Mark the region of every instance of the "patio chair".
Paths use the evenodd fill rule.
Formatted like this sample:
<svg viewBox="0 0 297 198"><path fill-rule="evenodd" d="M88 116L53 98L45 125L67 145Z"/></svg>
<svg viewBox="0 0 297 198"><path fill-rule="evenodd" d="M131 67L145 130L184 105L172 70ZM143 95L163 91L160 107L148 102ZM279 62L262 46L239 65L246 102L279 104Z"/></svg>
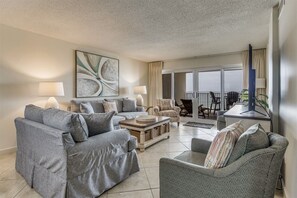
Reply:
<svg viewBox="0 0 297 198"><path fill-rule="evenodd" d="M184 116L190 115L188 116L192 116L193 110L192 100L190 99L181 99L181 100L186 111L184 115L183 113ZM198 106L198 116L202 116L203 118L207 117L204 115L207 114L209 118L209 108L203 107L203 104L202 104Z"/></svg>
<svg viewBox="0 0 297 198"><path fill-rule="evenodd" d="M193 107L192 104L192 100L190 99L181 99L182 105L183 103L184 109L187 111L184 111L182 115L185 116L190 116L191 118L193 111L192 112Z"/></svg>
<svg viewBox="0 0 297 198"><path fill-rule="evenodd" d="M210 108L210 112L213 110L214 110L213 114L214 113L215 115L216 110L220 110L221 108L221 101L220 97L217 97L213 94L215 93L210 91L210 95L212 100L211 103ZM214 109L213 109L212 108L214 104ZM217 107L218 104L218 109Z"/></svg>
<svg viewBox="0 0 297 198"><path fill-rule="evenodd" d="M232 91L227 93L226 106L227 110L229 110L229 108L233 106L239 99L239 93L237 92Z"/></svg>

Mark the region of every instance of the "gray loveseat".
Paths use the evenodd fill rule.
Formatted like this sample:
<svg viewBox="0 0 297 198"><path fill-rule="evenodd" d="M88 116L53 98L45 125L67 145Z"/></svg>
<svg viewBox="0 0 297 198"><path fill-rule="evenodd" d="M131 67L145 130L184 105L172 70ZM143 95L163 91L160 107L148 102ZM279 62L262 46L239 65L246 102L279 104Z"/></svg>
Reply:
<svg viewBox="0 0 297 198"><path fill-rule="evenodd" d="M128 131L124 129L110 131L95 135L79 142L74 141L78 134L73 133L73 128L69 127L69 123L62 126L66 119L70 117L72 122L81 115L75 113L54 111L59 116L53 116L36 107L26 108L25 113L25 118L15 118L17 141L16 169L24 178L28 184L44 197L96 197L125 179L135 172L139 171L139 167L136 152L136 139L130 135ZM45 120L50 125L44 124L44 118L47 113L46 119L52 119L51 121ZM61 127L68 127L70 131L57 129ZM57 123L57 126L48 126Z"/></svg>
<svg viewBox="0 0 297 198"><path fill-rule="evenodd" d="M119 126L119 122L126 119L133 119L141 115L149 115L147 114L149 113L145 112L144 107L137 106L135 110L136 111L124 111L123 105L124 106L123 102L124 98L117 98L115 99L107 99L107 101L115 101L117 105L118 114L116 114L113 118L114 127L118 129L120 128ZM80 112L80 104L83 103L90 102L91 106L92 106L95 113L104 113L104 109L103 104L104 99L74 99L76 100L71 100L71 111L74 112Z"/></svg>

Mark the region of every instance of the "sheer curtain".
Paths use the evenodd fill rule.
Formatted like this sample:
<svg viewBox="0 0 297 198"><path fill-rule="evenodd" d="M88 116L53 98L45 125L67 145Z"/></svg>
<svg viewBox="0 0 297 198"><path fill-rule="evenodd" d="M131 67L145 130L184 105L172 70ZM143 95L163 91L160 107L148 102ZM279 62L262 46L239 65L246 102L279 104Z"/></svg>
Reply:
<svg viewBox="0 0 297 198"><path fill-rule="evenodd" d="M159 61L160 62L155 62L149 63L149 93L148 91L149 99L149 106L155 106L156 104L156 99L158 99L162 98L162 76L163 62Z"/></svg>
<svg viewBox="0 0 297 198"><path fill-rule="evenodd" d="M266 78L266 51L265 49L262 49L258 50L253 50L253 67L256 71L256 78ZM248 60L249 56L248 55L248 51L243 51L242 53L243 71L243 87L244 89L248 89L249 73L249 69ZM260 89L256 89L256 95L262 94L266 94L266 89L264 88Z"/></svg>

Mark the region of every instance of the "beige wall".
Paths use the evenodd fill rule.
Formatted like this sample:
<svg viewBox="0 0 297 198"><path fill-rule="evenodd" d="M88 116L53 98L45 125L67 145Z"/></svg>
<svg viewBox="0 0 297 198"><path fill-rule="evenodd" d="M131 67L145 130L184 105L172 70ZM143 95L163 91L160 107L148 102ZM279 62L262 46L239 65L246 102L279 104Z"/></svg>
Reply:
<svg viewBox="0 0 297 198"><path fill-rule="evenodd" d="M199 68L203 68L207 69L212 68L233 67L237 67L242 65L241 52L236 53L228 54L206 56L194 58L176 60L166 61L164 63L164 71L180 71L190 69Z"/></svg>
<svg viewBox="0 0 297 198"><path fill-rule="evenodd" d="M120 62L120 95L123 96L135 97L132 92L133 85L147 85L147 71L148 73L147 63L128 58L123 56L102 50L79 45L47 37L26 31L24 31L6 26L0 25L0 118L0 152L11 147L15 147L16 143L14 123L14 119L19 116L23 116L24 108L26 104L32 103L43 107L47 98L37 96L38 82L47 80L54 81L64 81L65 97L58 97L57 100L63 104L61 108L66 109L69 101L75 96L75 89L74 84L75 80L75 57L74 50L81 50L111 57L118 58ZM148 98L144 96L145 104Z"/></svg>
<svg viewBox="0 0 297 198"><path fill-rule="evenodd" d="M284 167L285 175L284 179L285 183L285 190L287 197L297 197L297 153L296 155L297 147L297 87L296 89L297 81L297 13L297 0L287 0L286 4L279 20L279 35L280 57L280 82L281 86L280 103L280 124L281 132L287 137L289 141L289 145L285 155L285 165Z"/></svg>

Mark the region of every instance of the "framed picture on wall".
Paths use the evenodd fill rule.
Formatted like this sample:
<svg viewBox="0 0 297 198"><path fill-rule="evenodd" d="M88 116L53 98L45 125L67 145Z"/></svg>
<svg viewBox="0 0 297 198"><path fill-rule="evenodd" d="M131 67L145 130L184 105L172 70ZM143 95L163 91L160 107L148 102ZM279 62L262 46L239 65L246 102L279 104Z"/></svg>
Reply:
<svg viewBox="0 0 297 198"><path fill-rule="evenodd" d="M76 77L76 98L94 97L98 97L119 96L119 60L117 59L104 56L82 51L76 50L75 53Z"/></svg>

